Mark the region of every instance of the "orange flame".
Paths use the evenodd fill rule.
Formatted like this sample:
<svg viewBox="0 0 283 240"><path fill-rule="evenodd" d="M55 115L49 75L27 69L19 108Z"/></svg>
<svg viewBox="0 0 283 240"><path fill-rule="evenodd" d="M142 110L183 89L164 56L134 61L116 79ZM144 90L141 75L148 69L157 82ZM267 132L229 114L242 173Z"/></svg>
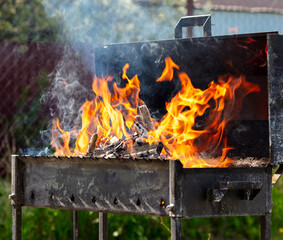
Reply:
<svg viewBox="0 0 283 240"><path fill-rule="evenodd" d="M203 91L194 87L186 73L181 72L178 74L182 88L176 96L172 98L171 102L166 105L167 113L155 131L150 133L156 139L162 139L163 144L173 151L171 158L180 159L185 167L215 166L225 167L231 161L225 157L229 149L226 145L227 140L224 134L228 122L235 118L239 112L240 108L235 105L242 101L245 96L251 92L260 91L257 85L246 82L244 76L235 77L229 76L220 76L218 84L211 82L206 90ZM217 164L210 164L211 159L206 158L216 154L220 146L222 150L222 155ZM206 116L206 121L200 129L196 129L196 118L203 116L205 112L208 112L208 116ZM237 89L237 101L236 103L235 99ZM166 68L173 67L168 64Z"/></svg>
<svg viewBox="0 0 283 240"><path fill-rule="evenodd" d="M179 66L178 65L174 63L172 59L168 57L168 58L165 59L165 68L161 76L162 77L159 77L156 81L156 82L167 81L171 81L173 79L174 69L174 68L179 70Z"/></svg>
<svg viewBox="0 0 283 240"><path fill-rule="evenodd" d="M130 65L126 64L123 69L123 74L122 78L127 80L127 85L123 88L119 88L115 82L112 82L112 77L102 78L97 78L95 75L92 87L93 91L95 94L95 98L91 101L86 101L82 106L82 125L79 131L74 130L70 132L62 130L59 125L59 120L53 123L52 145L55 149L55 155L80 155L86 153L91 135L95 132L98 132L98 142L105 145L114 135L118 138L130 136L132 132L130 130L134 122L138 106L145 103L140 99L139 100L140 84L136 74L131 80L125 75ZM70 137L72 134L77 138L74 151L70 151L69 147ZM56 128L58 129L61 134L59 138ZM60 137L63 141L63 145L60 144ZM113 87L110 89L110 85Z"/></svg>
<svg viewBox="0 0 283 240"><path fill-rule="evenodd" d="M177 74L181 84L181 90L166 105L167 114L163 118L162 122L155 122L155 130L149 132L148 142L152 144L160 141L164 144L166 151L163 150L162 154L181 161L184 167L227 167L232 160L226 157L227 153L231 148L227 146L227 125L230 121L235 119L239 113L242 101L246 95L252 92L257 92L260 90L257 85L247 82L244 76L235 77L226 75L218 78L218 84L212 81L206 90L202 90L194 87L186 73L178 71ZM127 81L125 88L119 88L111 77L103 78L94 77L92 88L95 94L95 98L91 101L86 101L82 107L82 123L81 130L69 132L62 130L58 120L53 125L53 135L52 144L55 148L55 155L77 155L86 153L90 137L94 132L98 132L98 137L97 144L102 146L108 142L114 135L118 138L131 136L135 117L138 113L138 106L144 104L139 97L140 87L140 83L136 74L131 80L126 74L130 64L126 64L123 68L123 73L122 78ZM179 70L179 66L173 62L171 58L165 58L165 68L160 78L156 82L167 81L173 80L174 69ZM77 136L75 149L71 151L69 147L70 135ZM60 138L56 129L61 133ZM63 144L58 141L61 137Z"/></svg>

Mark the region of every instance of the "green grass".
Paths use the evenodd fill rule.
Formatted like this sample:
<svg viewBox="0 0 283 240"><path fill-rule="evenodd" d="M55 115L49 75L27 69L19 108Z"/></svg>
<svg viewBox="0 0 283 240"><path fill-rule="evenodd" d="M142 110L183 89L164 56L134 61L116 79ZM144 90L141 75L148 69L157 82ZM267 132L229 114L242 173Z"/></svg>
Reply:
<svg viewBox="0 0 283 240"><path fill-rule="evenodd" d="M9 182L2 179L0 179L0 213L1 211L0 218L0 239L11 239L11 235L10 231L12 222L11 221L11 208L10 203L8 199L8 195L10 194L10 184Z"/></svg>
<svg viewBox="0 0 283 240"><path fill-rule="evenodd" d="M183 233L184 239L202 239L207 240L210 234L210 239L260 239L260 217L224 217L222 218L189 219L183 220ZM23 207L23 217L22 238L38 240L47 239L72 239L72 212L63 210L42 209ZM150 217L127 215L109 214L109 239L138 239L142 240L157 239L170 239L170 234L162 224L159 217ZM11 239L11 206L8 197L10 190L10 182L6 180L0 179L0 240ZM276 240L283 239L283 177L273 190L273 199L274 205L272 213L272 239ZM94 212L79 212L79 235L80 239L98 239L98 214ZM164 222L169 228L170 224L170 218L163 218Z"/></svg>

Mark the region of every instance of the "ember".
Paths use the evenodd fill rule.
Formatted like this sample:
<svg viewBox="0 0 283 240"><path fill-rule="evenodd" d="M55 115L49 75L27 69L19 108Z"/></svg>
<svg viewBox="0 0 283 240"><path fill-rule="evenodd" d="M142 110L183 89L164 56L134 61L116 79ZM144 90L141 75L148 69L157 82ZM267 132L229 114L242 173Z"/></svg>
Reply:
<svg viewBox="0 0 283 240"><path fill-rule="evenodd" d="M52 146L56 149L55 155L61 155L74 156L87 154L102 157L114 156L118 157L171 158L180 160L184 167L226 167L233 161L226 156L230 148L227 145L227 124L238 117L242 101L248 93L261 91L257 85L247 82L243 75L235 76L220 76L217 83L212 81L206 90L202 90L194 87L187 74L179 70L179 66L170 58L165 58L165 68L162 74L156 81L172 81L175 70L181 83L181 90L166 105L167 112L163 117L162 121L158 122L151 117L150 113L143 100L139 98L140 82L137 75L130 79L127 75L129 64L124 65L122 78L126 80L128 84L123 88L119 88L111 76L104 78L94 77L92 88L96 97L91 101L86 101L82 106L82 125L80 130L65 131L61 128L58 118L53 124ZM70 136L76 137L75 148L70 147ZM202 119L197 122L197 118Z"/></svg>

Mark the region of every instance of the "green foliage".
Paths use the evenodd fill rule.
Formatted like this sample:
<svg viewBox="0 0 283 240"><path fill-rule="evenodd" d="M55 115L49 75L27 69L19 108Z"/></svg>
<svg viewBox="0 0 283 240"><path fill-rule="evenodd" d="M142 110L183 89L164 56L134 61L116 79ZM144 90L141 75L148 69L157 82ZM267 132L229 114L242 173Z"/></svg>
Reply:
<svg viewBox="0 0 283 240"><path fill-rule="evenodd" d="M8 199L8 195L10 194L10 183L7 181L0 178L0 207L1 211L0 218L0 239L12 239L11 233L12 221L11 212L11 208L10 203Z"/></svg>
<svg viewBox="0 0 283 240"><path fill-rule="evenodd" d="M49 42L58 41L63 42L67 39L70 41L80 41L90 43L103 43L108 42L131 41L150 39L157 39L163 36L168 38L168 33L172 38L174 26L180 17L186 13L185 5L185 1L165 1L157 0L146 6L141 6L134 1L124 0L111 1L107 0L86 0L76 1L56 0L52 1L44 0L23 1L17 0L0 1L0 41L30 42ZM181 7L176 7L177 2Z"/></svg>
<svg viewBox="0 0 283 240"><path fill-rule="evenodd" d="M22 235L23 239L32 239L36 240L47 239L71 239L72 233L72 212L70 211L54 210L50 209L28 208L24 208L23 211L23 223L22 221L23 226Z"/></svg>
<svg viewBox="0 0 283 240"><path fill-rule="evenodd" d="M196 239L205 240L209 239L209 234L211 240L216 239L260 239L260 217L227 217L223 218L191 219L183 220L183 239ZM64 210L41 209L35 208L23 207L23 221L22 234L23 239L32 239L36 240L47 239L59 239L63 240L72 239L72 212ZM131 240L132 239L146 240L155 239L157 240L170 239L170 234L162 224L159 217L150 217L129 215L109 214L109 239ZM11 207L8 198L10 191L10 183L6 180L0 180L0 207L1 211L0 220L0 239L11 239ZM272 239L277 240L283 239L283 223L282 219L283 211L283 180L282 178L273 190L273 200L275 204L272 213ZM92 212L78 212L79 228L79 235L80 239L98 239L98 213ZM163 218L165 225L170 227L170 218Z"/></svg>
<svg viewBox="0 0 283 240"><path fill-rule="evenodd" d="M34 42L41 41L48 42L53 41L58 38L59 34L61 37L60 20L58 17L51 18L46 15L45 10L40 0L27 1L11 0L7 0L3 1L0 1L0 40L4 41L25 42Z"/></svg>
<svg viewBox="0 0 283 240"><path fill-rule="evenodd" d="M274 187L272 196L274 204L272 211L272 239L274 240L278 240L283 239L283 193L283 179L281 178L278 183Z"/></svg>

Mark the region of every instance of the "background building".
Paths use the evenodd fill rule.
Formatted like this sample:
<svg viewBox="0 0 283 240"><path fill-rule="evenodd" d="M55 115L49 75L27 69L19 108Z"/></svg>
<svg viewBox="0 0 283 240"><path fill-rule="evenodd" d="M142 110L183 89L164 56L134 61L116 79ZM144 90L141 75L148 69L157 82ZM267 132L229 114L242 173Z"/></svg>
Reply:
<svg viewBox="0 0 283 240"><path fill-rule="evenodd" d="M255 32L280 31L278 32L282 34L283 32L283 0L248 0L250 1L240 0L235 1L233 0L193 0L194 10L194 15L209 13L213 15L212 20L213 25L212 32L213 35L218 35Z"/></svg>

